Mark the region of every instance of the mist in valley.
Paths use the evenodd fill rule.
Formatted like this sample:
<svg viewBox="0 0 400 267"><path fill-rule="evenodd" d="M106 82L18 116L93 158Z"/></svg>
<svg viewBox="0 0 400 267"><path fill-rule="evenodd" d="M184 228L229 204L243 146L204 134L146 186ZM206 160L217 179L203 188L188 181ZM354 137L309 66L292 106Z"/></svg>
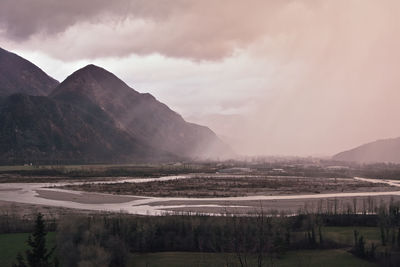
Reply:
<svg viewBox="0 0 400 267"><path fill-rule="evenodd" d="M219 0L118 0L112 1L0 0L0 266L28 267L49 266L77 267L82 266L115 267L140 266L221 266L239 267L259 266L400 266L400 124L396 122L400 109L400 74L400 2L365 0Z"/></svg>
<svg viewBox="0 0 400 267"><path fill-rule="evenodd" d="M74 70L89 63L100 65L115 73L139 92L149 92L190 121L206 125L213 130L240 155L274 155L329 156L371 141L400 136L400 126L395 121L400 109L398 104L399 66L399 2L387 0L384 4L373 1L284 1L280 2L255 0L248 4L240 1L229 2L189 1L182 5L175 3L167 4L156 1L150 7L140 1L127 5L125 1L117 1L112 9L104 2L95 7L84 5L77 14L73 2L65 7L52 9L52 17L24 16L23 10L39 8L39 3L27 3L25 7L2 14L0 21L6 26L0 35L2 44L28 58L61 81ZM62 12L74 14L64 20L59 19L56 15ZM11 1L1 3L3 12ZM175 16L184 12L185 16Z"/></svg>

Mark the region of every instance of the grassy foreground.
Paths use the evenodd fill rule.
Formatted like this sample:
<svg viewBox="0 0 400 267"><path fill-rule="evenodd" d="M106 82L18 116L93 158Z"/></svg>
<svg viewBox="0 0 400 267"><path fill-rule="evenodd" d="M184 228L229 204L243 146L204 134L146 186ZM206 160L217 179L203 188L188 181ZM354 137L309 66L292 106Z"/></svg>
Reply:
<svg viewBox="0 0 400 267"><path fill-rule="evenodd" d="M233 254L211 253L168 252L159 253L135 254L132 257L130 266L143 267L184 267L188 266L197 267L216 267L227 266L241 266ZM367 267L378 266L374 264L360 259L345 251L345 250L336 249L334 250L306 250L291 252L288 253L280 259L275 259L272 261L273 265L265 265L268 266L287 267L292 266L303 267L320 267L318 266L331 267L342 266ZM249 260L249 266L257 266L255 259Z"/></svg>
<svg viewBox="0 0 400 267"><path fill-rule="evenodd" d="M207 267L232 266L240 266L238 261L234 254L214 253L171 252L160 252L158 253L152 253L132 254L128 266L145 267L184 267L188 266L197 267ZM273 266L281 267L292 266L305 266L309 267L316 266L322 266L326 267L335 266L377 266L374 264L360 259L354 256L343 249L332 249L328 250L308 250L292 251L285 254L282 258L273 260ZM8 267L13 263L18 252L24 252L27 248L26 241L29 235L28 233L19 233L15 234L0 234L0 266ZM342 243L351 243L352 227L326 227L324 232L331 238L342 241ZM370 239L375 240L378 236L378 229L365 227L359 230ZM55 242L55 233L52 232L47 235L48 248L54 246ZM249 266L256 266L255 258L249 259Z"/></svg>
<svg viewBox="0 0 400 267"><path fill-rule="evenodd" d="M11 266L17 256L18 252L22 253L23 255L28 247L27 242L28 236L31 234L27 233L18 233L14 234L0 234L0 267L6 267ZM55 234L56 233L52 232L47 234L47 242L48 248L52 248L55 244Z"/></svg>
<svg viewBox="0 0 400 267"><path fill-rule="evenodd" d="M380 237L380 233L379 228L375 227L323 227L323 233L325 237L336 242L340 244L351 246L354 244L354 230L356 230L364 237L367 244L373 243L377 244L381 243Z"/></svg>

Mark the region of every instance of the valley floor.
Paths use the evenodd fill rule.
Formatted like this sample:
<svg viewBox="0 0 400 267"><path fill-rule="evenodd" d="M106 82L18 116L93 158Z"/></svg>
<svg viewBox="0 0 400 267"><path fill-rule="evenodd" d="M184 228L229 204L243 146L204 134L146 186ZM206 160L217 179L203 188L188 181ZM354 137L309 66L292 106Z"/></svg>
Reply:
<svg viewBox="0 0 400 267"><path fill-rule="evenodd" d="M253 176L249 175L187 174L188 175L167 176L156 178L115 178L102 181L72 182L26 183L0 183L0 201L22 203L34 205L68 209L84 210L94 212L121 212L142 215L158 215L166 213L171 213L234 214L246 214L258 212L293 214L301 212L324 212L341 213L345 212L366 213L373 213L379 204L400 200L399 181L358 178L325 178ZM195 190L209 192L207 196L200 197L192 194ZM156 192L164 191L167 196L159 196ZM227 196L218 196L222 190L226 192ZM132 188L141 188L142 191L131 191ZM159 191L151 191L157 187ZM233 192L234 196L230 196L229 192ZM241 196L236 196L239 191Z"/></svg>

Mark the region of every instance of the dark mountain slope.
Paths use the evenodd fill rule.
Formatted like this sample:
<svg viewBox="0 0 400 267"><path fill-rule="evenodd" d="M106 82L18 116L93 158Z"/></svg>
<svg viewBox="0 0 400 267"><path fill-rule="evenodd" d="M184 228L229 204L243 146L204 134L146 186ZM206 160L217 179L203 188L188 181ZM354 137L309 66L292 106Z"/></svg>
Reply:
<svg viewBox="0 0 400 267"><path fill-rule="evenodd" d="M400 163L400 138L390 139L380 140L366 144L344 152L339 153L332 158L338 160L345 161L362 162L366 163L379 162L387 162Z"/></svg>
<svg viewBox="0 0 400 267"><path fill-rule="evenodd" d="M88 100L97 105L116 121L119 127L127 131L135 138L145 143L180 156L193 157L215 157L224 156L230 153L229 148L219 140L219 139L211 130L206 127L186 122L180 115L173 111L167 106L157 100L150 94L142 94L134 90L118 78L113 74L99 67L93 65L89 65L72 74L64 81L49 96L56 100L70 103L85 108L86 104Z"/></svg>
<svg viewBox="0 0 400 267"><path fill-rule="evenodd" d="M111 118L97 106L88 104L85 111L76 106L64 103L59 103L47 97L32 96L17 94L6 98L0 108L0 161L6 163L42 162L57 163L84 163L107 162L125 162L159 160L168 155L155 150L134 139L128 134L118 129Z"/></svg>
<svg viewBox="0 0 400 267"><path fill-rule="evenodd" d="M0 48L0 97L2 97L17 93L22 93L30 95L47 95L60 83L49 76L39 68L30 62L15 54Z"/></svg>

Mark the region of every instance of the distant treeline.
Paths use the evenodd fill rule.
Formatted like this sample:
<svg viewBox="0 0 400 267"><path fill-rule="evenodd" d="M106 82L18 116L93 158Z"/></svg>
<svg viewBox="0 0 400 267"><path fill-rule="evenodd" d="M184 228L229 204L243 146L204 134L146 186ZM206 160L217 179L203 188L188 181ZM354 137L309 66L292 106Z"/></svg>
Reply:
<svg viewBox="0 0 400 267"><path fill-rule="evenodd" d="M21 166L21 168L12 167L0 169L0 173L7 174L16 174L20 176L67 176L71 178L84 177L110 177L123 176L156 177L170 175L184 174L198 172L207 173L214 172L218 169L213 165L207 164L183 164L179 165L171 164L156 164L152 165L147 165L93 165L67 166L48 165L44 166L33 165L31 166Z"/></svg>
<svg viewBox="0 0 400 267"><path fill-rule="evenodd" d="M82 177L105 176L153 176L199 172L213 173L225 170L233 169L238 169L240 174L274 176L324 177L330 178L349 177L363 177L387 179L400 179L400 164L385 163L367 164L362 164L320 160L318 162L302 160L296 161L262 162L229 161L217 162L212 161L177 163L122 164L114 162L91 164L87 162L16 162L8 168L6 166L0 167L0 173L24 175L48 176L49 175L57 176ZM240 173L240 169L246 169L245 173ZM8 163L0 161L0 166Z"/></svg>

